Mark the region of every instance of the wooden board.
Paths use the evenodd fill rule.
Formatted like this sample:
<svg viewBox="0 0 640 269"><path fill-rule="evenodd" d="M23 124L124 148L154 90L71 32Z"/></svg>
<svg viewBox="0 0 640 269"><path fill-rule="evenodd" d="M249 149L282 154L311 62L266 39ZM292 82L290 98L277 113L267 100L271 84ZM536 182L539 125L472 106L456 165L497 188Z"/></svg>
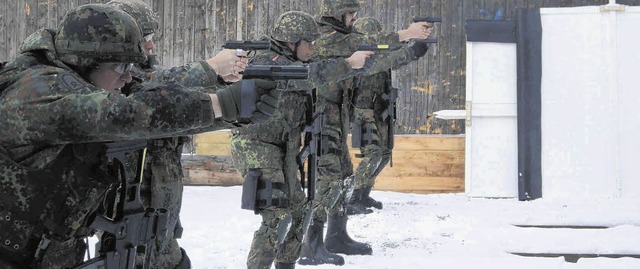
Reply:
<svg viewBox="0 0 640 269"><path fill-rule="evenodd" d="M378 177L374 189L379 190L421 193L464 192L464 136L401 135L397 135L395 142L395 148L393 152L394 167L386 167ZM211 166L212 161L203 162L200 166L209 166L209 168L202 169L196 164L184 169L195 172L189 174L189 184L199 184L226 185L234 183L241 184L242 180L237 173L220 171L225 169L216 168ZM231 136L229 131L219 131L196 135L194 139L197 156L230 156L230 140ZM361 151L349 148L355 170L361 159L354 156ZM205 173L207 169L215 171L215 173ZM209 178L219 176L220 180Z"/></svg>

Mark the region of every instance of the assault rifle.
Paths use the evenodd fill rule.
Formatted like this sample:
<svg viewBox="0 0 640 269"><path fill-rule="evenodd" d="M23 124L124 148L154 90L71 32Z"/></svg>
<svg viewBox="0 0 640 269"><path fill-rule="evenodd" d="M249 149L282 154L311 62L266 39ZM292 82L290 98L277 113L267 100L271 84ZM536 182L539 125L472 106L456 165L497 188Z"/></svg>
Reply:
<svg viewBox="0 0 640 269"><path fill-rule="evenodd" d="M383 99L387 101L388 105L386 109L383 111L382 116L383 119L388 119L388 137L387 146L389 150L390 158L390 167L393 167L392 151L394 147L394 142L395 128L397 116L396 112L397 106L396 101L398 97L398 89L393 87L391 84L390 78L387 82L387 91L382 96Z"/></svg>
<svg viewBox="0 0 640 269"><path fill-rule="evenodd" d="M108 143L106 154L108 159L118 168L122 183L119 189L121 191L117 205L115 217L111 219L101 215L97 216L89 226L94 229L105 231L96 246L96 252L98 256L85 262L75 269L129 269L140 268L136 263L136 257L138 253L144 253L144 258L142 268L150 268L151 258L150 253L155 249L155 238L167 235L167 209L144 208L140 196L140 184L143 174L146 151L146 140L141 140ZM134 154L135 150L140 152L137 163L132 164L127 159L129 153ZM127 171L131 165L137 168L136 171Z"/></svg>
<svg viewBox="0 0 640 269"><path fill-rule="evenodd" d="M437 23L441 23L443 18L439 17L438 17L418 16L415 16L412 21L415 23L416 22L420 22ZM437 39L429 38L425 39L418 39L418 41L428 43L437 43Z"/></svg>
<svg viewBox="0 0 640 269"><path fill-rule="evenodd" d="M307 66L299 65L301 66L260 65L248 65L243 72L243 78L241 86L241 96L239 122L244 122L251 117L253 112L256 111L256 102L257 96L255 79L276 80L304 80L308 79L308 74L309 70ZM243 102L243 100L249 100L249 102Z"/></svg>
<svg viewBox="0 0 640 269"><path fill-rule="evenodd" d="M306 123L304 130L304 145L298 156L297 161L301 175L301 186L307 188L307 197L309 201L314 201L317 177L318 162L323 150L323 145L321 137L321 132L324 125L324 114L316 111L317 94L316 89L313 89L309 98L309 103L308 115L311 120ZM304 166L305 160L307 164L306 173L305 174Z"/></svg>

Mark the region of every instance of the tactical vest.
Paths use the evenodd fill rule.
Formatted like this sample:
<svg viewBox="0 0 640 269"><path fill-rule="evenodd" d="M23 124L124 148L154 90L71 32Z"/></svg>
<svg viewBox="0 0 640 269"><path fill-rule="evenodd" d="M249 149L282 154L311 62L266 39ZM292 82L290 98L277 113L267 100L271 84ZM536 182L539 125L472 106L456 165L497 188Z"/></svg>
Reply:
<svg viewBox="0 0 640 269"><path fill-rule="evenodd" d="M79 238L87 236L91 231L86 227L102 203L106 192L120 183L117 168L106 161L106 144L101 143L65 145L47 166L41 169L26 167L14 161L9 153L0 147L0 260L10 261L21 266L34 266L34 261L38 261L46 250L42 243L51 240L65 241L71 238Z"/></svg>

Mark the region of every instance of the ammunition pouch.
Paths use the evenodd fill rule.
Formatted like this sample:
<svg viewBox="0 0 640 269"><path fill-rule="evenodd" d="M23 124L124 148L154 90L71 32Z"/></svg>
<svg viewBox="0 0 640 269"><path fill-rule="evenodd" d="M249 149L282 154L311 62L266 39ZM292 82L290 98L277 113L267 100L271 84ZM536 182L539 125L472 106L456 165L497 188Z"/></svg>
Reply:
<svg viewBox="0 0 640 269"><path fill-rule="evenodd" d="M288 208L291 204L289 199L285 198L273 198L273 189L279 190L286 194L286 186L284 183L272 182L271 179L266 179L262 177L262 172L258 169L250 169L245 176L243 184L242 199L241 209L252 210L257 214L262 210L272 208Z"/></svg>
<svg viewBox="0 0 640 269"><path fill-rule="evenodd" d="M375 125L365 122L356 119L352 127L352 148L363 148L370 144L379 145L379 141L375 140L373 136L375 134L380 135ZM360 153L355 157L359 157Z"/></svg>
<svg viewBox="0 0 640 269"><path fill-rule="evenodd" d="M321 155L330 154L334 154L339 156L342 152L340 148L330 147L330 142L332 142L336 145L340 145L340 141L336 138L332 136L326 135L321 135L322 143Z"/></svg>

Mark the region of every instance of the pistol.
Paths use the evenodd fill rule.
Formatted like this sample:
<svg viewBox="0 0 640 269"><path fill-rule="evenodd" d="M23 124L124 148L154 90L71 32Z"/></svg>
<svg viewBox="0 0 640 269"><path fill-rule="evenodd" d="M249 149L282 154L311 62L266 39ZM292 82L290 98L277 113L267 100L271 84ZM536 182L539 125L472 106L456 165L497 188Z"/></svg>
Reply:
<svg viewBox="0 0 640 269"><path fill-rule="evenodd" d="M415 16L412 21L415 23L416 22L441 23L443 18L439 17L419 16ZM420 42L431 43L437 43L437 39L429 38L427 39L423 39L419 40Z"/></svg>
<svg viewBox="0 0 640 269"><path fill-rule="evenodd" d="M387 50L390 48L389 45L370 44L360 44L357 46L357 50L360 51L374 51Z"/></svg>
<svg viewBox="0 0 640 269"><path fill-rule="evenodd" d="M250 41L252 40L239 41L229 40L231 41L226 41L224 45L223 44L223 48L230 49L241 49L247 51L263 50L267 50L270 49L270 41Z"/></svg>
<svg viewBox="0 0 640 269"><path fill-rule="evenodd" d="M415 23L416 22L424 22L433 23L438 22L438 23L442 22L442 18L440 17L419 16L415 16L412 21Z"/></svg>
<svg viewBox="0 0 640 269"><path fill-rule="evenodd" d="M279 80L304 80L308 79L308 74L309 70L307 66L288 66L266 65L250 65L245 68L242 74L243 76L243 80L250 79L256 79Z"/></svg>

